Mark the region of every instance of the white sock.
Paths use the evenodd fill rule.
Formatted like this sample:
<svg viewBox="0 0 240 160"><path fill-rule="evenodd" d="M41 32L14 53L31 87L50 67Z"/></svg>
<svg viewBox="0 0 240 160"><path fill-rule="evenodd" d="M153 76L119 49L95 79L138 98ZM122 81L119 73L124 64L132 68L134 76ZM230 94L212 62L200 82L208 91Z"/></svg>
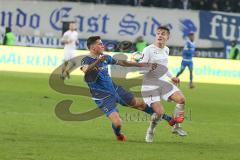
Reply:
<svg viewBox="0 0 240 160"><path fill-rule="evenodd" d="M153 130L162 119L162 115L161 117L158 117L156 113L154 113L151 118L150 124L150 128Z"/></svg>
<svg viewBox="0 0 240 160"><path fill-rule="evenodd" d="M178 128L182 126L181 125L180 123L176 123L174 126L174 128Z"/></svg>
<svg viewBox="0 0 240 160"><path fill-rule="evenodd" d="M174 111L174 116L176 117L180 115L184 115L184 104L176 104L176 107Z"/></svg>

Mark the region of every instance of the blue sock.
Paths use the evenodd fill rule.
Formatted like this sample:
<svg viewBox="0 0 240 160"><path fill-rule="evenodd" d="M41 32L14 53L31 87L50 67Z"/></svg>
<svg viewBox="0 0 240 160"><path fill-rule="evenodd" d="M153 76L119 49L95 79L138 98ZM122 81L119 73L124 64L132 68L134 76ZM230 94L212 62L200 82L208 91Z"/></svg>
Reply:
<svg viewBox="0 0 240 160"><path fill-rule="evenodd" d="M146 106L146 107L143 111L151 115L154 113L153 109L147 105Z"/></svg>
<svg viewBox="0 0 240 160"><path fill-rule="evenodd" d="M163 119L169 122L172 120L172 117L167 115L168 114L163 114L162 119Z"/></svg>
<svg viewBox="0 0 240 160"><path fill-rule="evenodd" d="M190 84L192 84L193 78L193 74L191 70L190 72Z"/></svg>
<svg viewBox="0 0 240 160"><path fill-rule="evenodd" d="M122 135L121 134L121 128L120 127L116 127L112 122L112 127L116 136Z"/></svg>

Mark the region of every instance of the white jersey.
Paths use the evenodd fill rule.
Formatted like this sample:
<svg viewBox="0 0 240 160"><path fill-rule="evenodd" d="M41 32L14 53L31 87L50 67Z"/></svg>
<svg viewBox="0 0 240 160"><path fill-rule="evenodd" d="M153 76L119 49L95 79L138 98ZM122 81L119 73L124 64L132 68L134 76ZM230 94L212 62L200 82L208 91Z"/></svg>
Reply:
<svg viewBox="0 0 240 160"><path fill-rule="evenodd" d="M164 48L160 48L156 46L153 44L151 44L143 50L143 58L141 62L142 63L155 63L160 64L155 70L149 71L144 74L144 77L142 86L141 91L143 98L144 102L150 106L151 106L152 103L161 101L161 99L163 99L167 101L172 94L179 90L177 87L168 81L167 77L172 77L172 76L168 70L167 64L168 65L169 48L166 45Z"/></svg>
<svg viewBox="0 0 240 160"><path fill-rule="evenodd" d="M153 44L150 45L145 48L144 49L142 55L143 58L140 63L155 63L165 66L167 69L168 63L169 49L166 45L164 48L160 48L156 46ZM160 79L166 79L166 73L164 76L160 77Z"/></svg>
<svg viewBox="0 0 240 160"><path fill-rule="evenodd" d="M62 38L63 41L71 41L71 43L65 44L64 47L64 60L69 60L74 57L74 55L76 48L76 43L78 39L78 32L76 31L71 31L69 30L65 32Z"/></svg>

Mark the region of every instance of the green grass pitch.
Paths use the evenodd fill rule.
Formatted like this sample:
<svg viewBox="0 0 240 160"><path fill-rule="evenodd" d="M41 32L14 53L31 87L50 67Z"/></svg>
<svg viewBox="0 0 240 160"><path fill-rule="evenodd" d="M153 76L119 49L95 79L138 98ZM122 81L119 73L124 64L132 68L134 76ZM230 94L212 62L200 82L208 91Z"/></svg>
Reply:
<svg viewBox="0 0 240 160"><path fill-rule="evenodd" d="M75 113L83 112L89 110L95 105L90 98L86 97L66 95L56 92L49 87L48 81L49 75L45 74L20 73L8 72L0 72L0 160L144 160L157 159L162 160L166 159L181 160L240 160L240 154L240 86L205 84L196 84L196 88L192 90L187 88L187 83L182 83L181 87L187 99L187 112L188 118L182 126L190 133L187 137L181 137L171 134L171 129L166 122L161 122L157 128L155 134L154 142L150 144L145 143L144 139L146 130L149 122L145 120L132 119L128 119L123 115L135 115L140 112L132 109L119 106L120 112L124 120L123 131L128 137L128 142L118 142L114 137L109 120L104 116L93 120L82 122L71 122L63 121L57 118L54 112L55 105L60 101L66 99L73 99L74 101L71 111ZM73 76L68 83L85 86L81 76ZM174 107L174 103L164 103L167 113L170 115ZM145 117L144 113L140 113L140 116ZM191 108L191 121L189 118Z"/></svg>

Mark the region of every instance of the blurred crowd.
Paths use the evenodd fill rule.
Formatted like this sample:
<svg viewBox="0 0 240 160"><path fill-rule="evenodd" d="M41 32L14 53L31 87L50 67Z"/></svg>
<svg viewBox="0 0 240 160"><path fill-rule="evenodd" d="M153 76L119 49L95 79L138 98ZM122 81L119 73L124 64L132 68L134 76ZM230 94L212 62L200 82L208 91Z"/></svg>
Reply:
<svg viewBox="0 0 240 160"><path fill-rule="evenodd" d="M184 9L203 10L223 11L228 12L236 12L240 13L240 0L59 0L57 1L62 1L81 2L93 3L104 4L111 4L122 5L141 6L154 7L173 8Z"/></svg>

